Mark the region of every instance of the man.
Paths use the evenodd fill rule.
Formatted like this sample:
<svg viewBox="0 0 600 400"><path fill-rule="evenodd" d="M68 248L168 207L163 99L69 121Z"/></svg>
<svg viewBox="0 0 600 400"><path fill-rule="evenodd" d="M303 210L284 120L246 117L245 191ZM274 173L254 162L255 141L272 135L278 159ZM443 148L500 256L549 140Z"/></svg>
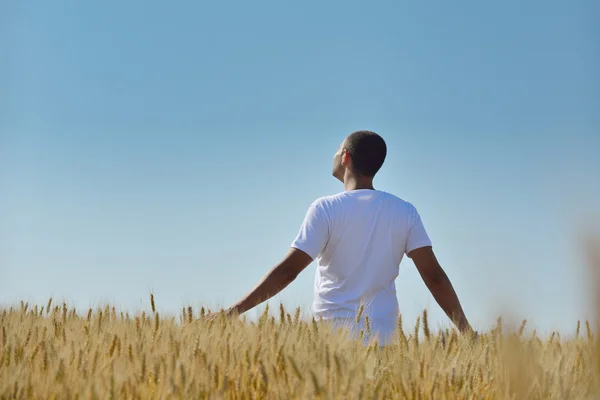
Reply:
<svg viewBox="0 0 600 400"><path fill-rule="evenodd" d="M399 311L394 281L398 274L399 266L404 254L412 259L426 285L438 303L459 330L465 332L471 329L450 281L437 260L419 214L412 204L386 192L374 189L372 181L386 159L387 148L385 141L376 133L369 131L356 131L345 139L334 156L332 175L344 184L344 192L319 198L310 205L300 229L287 254L248 295L227 310L226 314L241 314L274 296L293 281L312 261L317 260L312 311L315 318L351 325L361 306L363 318L369 316L370 330L383 346L390 341L396 328Z"/></svg>

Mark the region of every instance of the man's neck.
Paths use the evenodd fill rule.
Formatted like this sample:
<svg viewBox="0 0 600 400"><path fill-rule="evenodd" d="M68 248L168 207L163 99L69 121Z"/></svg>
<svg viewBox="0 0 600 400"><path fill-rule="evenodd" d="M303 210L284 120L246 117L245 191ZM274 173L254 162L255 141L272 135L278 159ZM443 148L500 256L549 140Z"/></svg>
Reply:
<svg viewBox="0 0 600 400"><path fill-rule="evenodd" d="M360 190L364 190L365 189L370 190L374 190L372 179L367 178L345 177L344 184L344 191Z"/></svg>

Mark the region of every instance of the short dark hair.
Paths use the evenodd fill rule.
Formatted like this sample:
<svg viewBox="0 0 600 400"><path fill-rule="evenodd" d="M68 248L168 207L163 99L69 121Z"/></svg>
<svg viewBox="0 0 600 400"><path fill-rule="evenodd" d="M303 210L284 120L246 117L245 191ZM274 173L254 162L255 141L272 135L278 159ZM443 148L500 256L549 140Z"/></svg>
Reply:
<svg viewBox="0 0 600 400"><path fill-rule="evenodd" d="M379 171L385 160L387 152L386 144L383 138L375 132L364 130L352 132L346 139L344 148L345 147L351 157L354 172L362 176L373 177Z"/></svg>

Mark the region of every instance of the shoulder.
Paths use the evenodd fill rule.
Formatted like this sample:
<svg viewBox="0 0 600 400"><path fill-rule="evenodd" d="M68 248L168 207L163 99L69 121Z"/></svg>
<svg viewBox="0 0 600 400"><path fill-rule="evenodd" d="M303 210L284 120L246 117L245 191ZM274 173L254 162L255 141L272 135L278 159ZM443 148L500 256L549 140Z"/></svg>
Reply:
<svg viewBox="0 0 600 400"><path fill-rule="evenodd" d="M328 215L332 215L349 204L353 203L353 197L346 192L339 192L333 194L321 196L316 199L311 203L310 207L315 209Z"/></svg>
<svg viewBox="0 0 600 400"><path fill-rule="evenodd" d="M410 201L388 192L381 192L386 196L386 200L393 203L397 206L403 208L408 211L411 212L416 211L416 207Z"/></svg>
<svg viewBox="0 0 600 400"><path fill-rule="evenodd" d="M308 212L314 216L320 216L329 219L344 202L344 193L335 193L337 194L326 195L319 197L314 200L310 204L308 208Z"/></svg>
<svg viewBox="0 0 600 400"><path fill-rule="evenodd" d="M346 191L319 197L313 201L309 206L312 207L328 210L337 205L342 204L347 201L351 201L351 195L350 197ZM389 192L379 190L378 192L384 197L386 202L391 202L396 206L410 213L417 213L417 210L413 203Z"/></svg>
<svg viewBox="0 0 600 400"><path fill-rule="evenodd" d="M393 194L385 192L386 200L394 204L394 209L399 210L401 214L405 215L409 221L413 222L420 218L420 216L416 206L412 202Z"/></svg>
<svg viewBox="0 0 600 400"><path fill-rule="evenodd" d="M337 202L342 201L344 194L343 192L339 193L333 194L319 197L313 201L310 205L312 207L327 208L331 206L333 204Z"/></svg>

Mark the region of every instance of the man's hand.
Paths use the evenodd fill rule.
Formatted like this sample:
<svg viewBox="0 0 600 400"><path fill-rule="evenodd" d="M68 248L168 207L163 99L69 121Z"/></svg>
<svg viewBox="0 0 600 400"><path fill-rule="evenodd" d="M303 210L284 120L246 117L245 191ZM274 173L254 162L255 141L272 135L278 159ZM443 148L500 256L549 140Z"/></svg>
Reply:
<svg viewBox="0 0 600 400"><path fill-rule="evenodd" d="M226 317L226 318L238 316L238 313L237 313L231 308L227 309L213 312L207 314L203 317L204 321L211 321L216 320L222 315Z"/></svg>
<svg viewBox="0 0 600 400"><path fill-rule="evenodd" d="M227 315L237 315L242 314L277 294L297 278L297 277L313 260L309 255L302 251L291 247L287 254L282 261L275 266L258 284L252 291L241 300L223 312Z"/></svg>
<svg viewBox="0 0 600 400"><path fill-rule="evenodd" d="M412 259L424 282L439 305L460 331L464 333L474 333L463 311L457 296L448 277L438 262L433 251L431 246L421 247L408 253L408 257Z"/></svg>

